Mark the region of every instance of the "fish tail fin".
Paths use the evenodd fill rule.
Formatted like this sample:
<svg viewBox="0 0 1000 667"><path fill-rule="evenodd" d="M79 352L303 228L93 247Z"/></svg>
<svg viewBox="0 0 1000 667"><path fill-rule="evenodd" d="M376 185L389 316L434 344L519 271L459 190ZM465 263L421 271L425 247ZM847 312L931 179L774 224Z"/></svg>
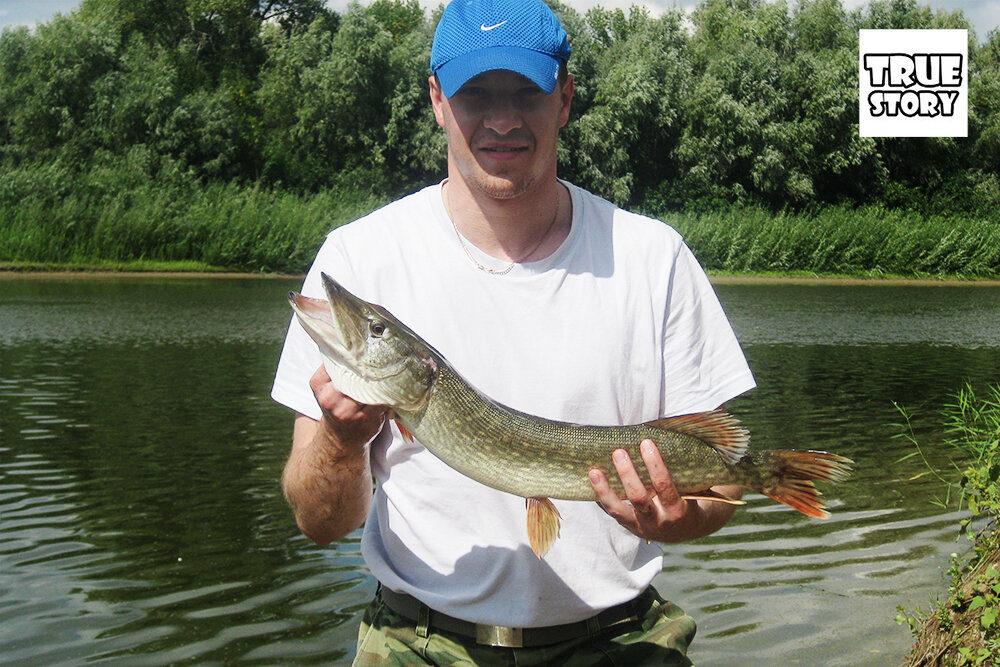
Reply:
<svg viewBox="0 0 1000 667"><path fill-rule="evenodd" d="M734 464L740 460L746 452L749 442L749 433L737 419L722 409L705 412L664 418L650 422L646 425L687 435L701 440L721 454L728 464Z"/></svg>
<svg viewBox="0 0 1000 667"><path fill-rule="evenodd" d="M560 523L560 513L550 499L542 497L532 497L526 499L527 517L527 533L532 550L539 559L543 558L559 535Z"/></svg>
<svg viewBox="0 0 1000 667"><path fill-rule="evenodd" d="M835 482L843 481L850 476L852 460L826 452L812 451L776 450L765 453L772 462L771 472L774 483L757 490L775 501L785 504L810 517L825 519L830 516L821 499L822 494L814 487L813 480Z"/></svg>

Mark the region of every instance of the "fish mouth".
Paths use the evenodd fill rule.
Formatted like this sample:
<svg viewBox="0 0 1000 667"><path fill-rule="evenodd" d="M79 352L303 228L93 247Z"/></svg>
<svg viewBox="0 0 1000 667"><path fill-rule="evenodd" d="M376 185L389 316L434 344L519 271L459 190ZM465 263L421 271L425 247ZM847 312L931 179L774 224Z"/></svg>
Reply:
<svg viewBox="0 0 1000 667"><path fill-rule="evenodd" d="M361 360L367 345L369 321L373 316L399 324L392 316L383 310L358 298L323 272L321 276L328 300L316 299L294 292L289 292L288 299L300 323L314 341L325 359L360 379L383 382L401 375L406 371L406 358L400 358L397 362L381 367L363 366Z"/></svg>
<svg viewBox="0 0 1000 667"><path fill-rule="evenodd" d="M338 338L347 353L354 358L359 357L364 348L367 336L368 318L366 314L367 304L356 297L325 273L321 273L321 277L328 301L328 309L332 323L338 334Z"/></svg>
<svg viewBox="0 0 1000 667"><path fill-rule="evenodd" d="M329 300L316 299L294 292L289 292L288 299L301 324L313 340L318 344L323 355L349 368L355 368L364 349L366 320L360 307L353 302L354 297L323 273L324 286Z"/></svg>

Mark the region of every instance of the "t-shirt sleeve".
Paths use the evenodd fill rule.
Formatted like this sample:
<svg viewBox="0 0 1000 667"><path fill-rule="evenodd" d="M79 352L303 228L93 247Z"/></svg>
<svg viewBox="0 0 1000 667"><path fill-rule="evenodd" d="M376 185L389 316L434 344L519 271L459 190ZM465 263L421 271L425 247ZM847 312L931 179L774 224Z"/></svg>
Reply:
<svg viewBox="0 0 1000 667"><path fill-rule="evenodd" d="M755 381L730 323L706 274L688 247L680 243L673 265L668 295L668 312L664 328L663 374L665 380L662 415L677 415L711 410L753 388Z"/></svg>

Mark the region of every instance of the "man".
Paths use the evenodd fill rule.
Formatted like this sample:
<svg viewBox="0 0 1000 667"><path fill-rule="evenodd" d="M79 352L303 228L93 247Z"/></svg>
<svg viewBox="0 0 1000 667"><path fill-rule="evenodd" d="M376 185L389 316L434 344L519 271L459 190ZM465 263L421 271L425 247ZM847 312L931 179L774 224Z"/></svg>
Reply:
<svg viewBox="0 0 1000 667"><path fill-rule="evenodd" d="M319 274L325 270L362 298L383 305L435 347L476 387L499 402L534 415L577 423L623 424L712 409L753 387L753 378L708 280L676 232L661 223L623 211L556 177L557 133L568 119L575 81L565 68L571 49L559 21L540 0L456 0L447 6L435 33L429 82L431 103L448 142L448 178L330 233L302 287L305 294L323 297ZM678 542L709 534L729 520L731 505L681 500L652 442L641 446L654 488L645 488L624 450L615 453L614 465L627 493L619 499L600 470L590 473L598 503L555 501L562 516L561 536L543 560L528 547L522 499L482 486L447 467L416 442L408 442L385 419L385 406L362 405L337 390L322 367L316 347L293 320L278 369L272 396L298 412L283 485L302 531L319 544L330 543L365 523L361 552L381 586L362 623L356 664L691 664L685 655L695 622L649 586L662 567L661 542ZM740 489L723 487L717 491L737 497Z"/></svg>

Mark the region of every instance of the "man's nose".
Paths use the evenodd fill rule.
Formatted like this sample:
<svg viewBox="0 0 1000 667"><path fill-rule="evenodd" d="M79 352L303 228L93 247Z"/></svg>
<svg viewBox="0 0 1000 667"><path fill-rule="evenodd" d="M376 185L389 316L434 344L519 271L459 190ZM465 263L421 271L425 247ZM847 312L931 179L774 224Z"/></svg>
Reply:
<svg viewBox="0 0 1000 667"><path fill-rule="evenodd" d="M499 96L493 100L484 118L484 126L500 135L504 135L522 126L522 119L520 111L510 97Z"/></svg>

